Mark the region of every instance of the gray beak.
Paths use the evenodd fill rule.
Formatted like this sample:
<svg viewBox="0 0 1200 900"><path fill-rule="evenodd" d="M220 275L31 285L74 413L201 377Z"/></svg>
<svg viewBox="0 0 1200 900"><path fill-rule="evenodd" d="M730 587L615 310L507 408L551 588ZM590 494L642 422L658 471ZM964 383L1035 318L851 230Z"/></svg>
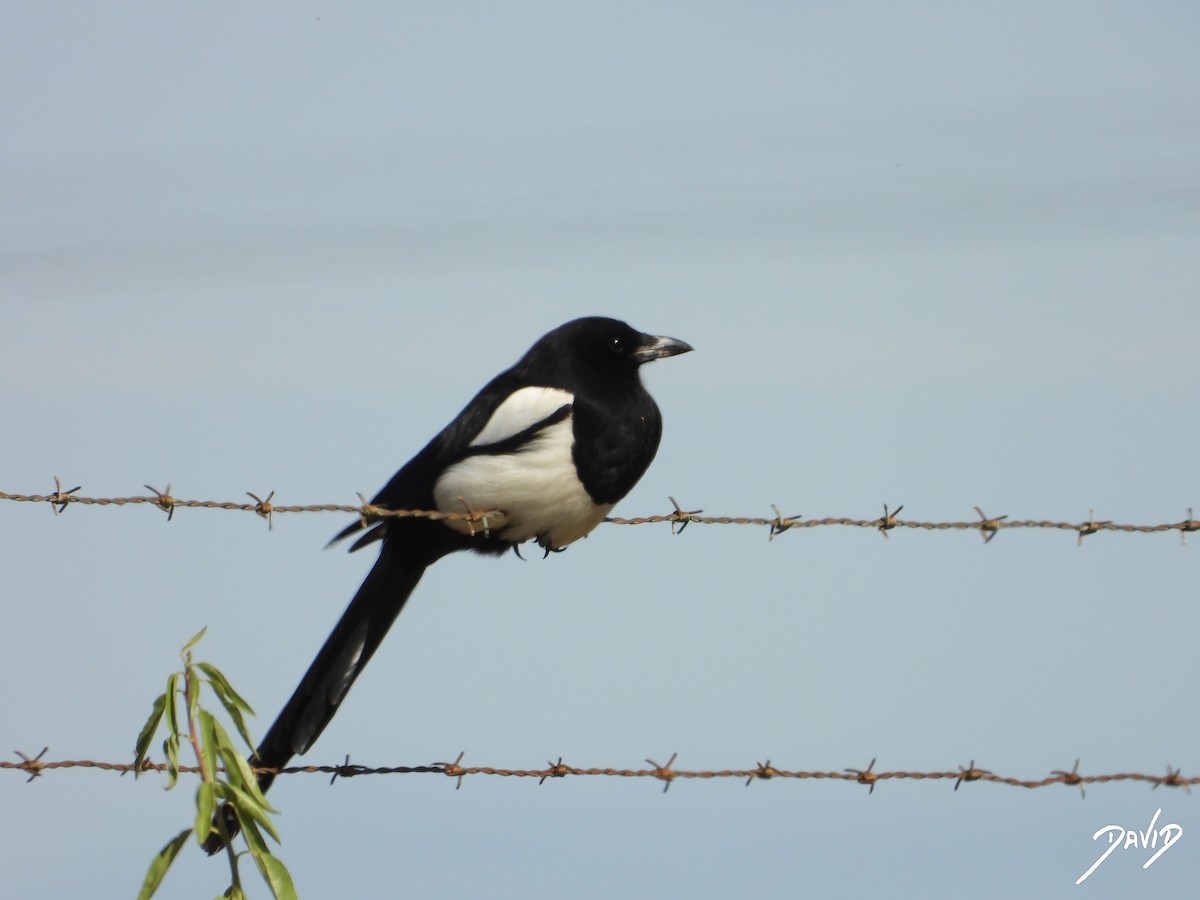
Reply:
<svg viewBox="0 0 1200 900"><path fill-rule="evenodd" d="M633 356L640 363L648 362L656 359L678 355L694 350L690 344L680 340L663 336L643 335L643 341Z"/></svg>

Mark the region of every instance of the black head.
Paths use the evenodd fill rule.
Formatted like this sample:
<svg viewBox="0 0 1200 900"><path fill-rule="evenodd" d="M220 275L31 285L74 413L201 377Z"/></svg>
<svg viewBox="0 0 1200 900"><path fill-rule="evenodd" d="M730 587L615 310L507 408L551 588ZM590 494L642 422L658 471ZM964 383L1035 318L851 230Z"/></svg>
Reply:
<svg viewBox="0 0 1200 900"><path fill-rule="evenodd" d="M634 372L644 363L661 358L685 353L694 349L688 344L678 339L641 333L621 321L604 317L587 317L571 321L548 333L531 350L529 356L551 354L560 361L572 360L592 370L603 373Z"/></svg>

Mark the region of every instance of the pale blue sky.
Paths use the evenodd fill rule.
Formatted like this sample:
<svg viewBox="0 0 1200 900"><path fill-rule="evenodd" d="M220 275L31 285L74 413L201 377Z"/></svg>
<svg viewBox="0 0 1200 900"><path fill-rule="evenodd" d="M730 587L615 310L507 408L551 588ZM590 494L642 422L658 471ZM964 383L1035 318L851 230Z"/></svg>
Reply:
<svg viewBox="0 0 1200 900"><path fill-rule="evenodd" d="M1200 13L1193 3L1065 3L970 4L209 4L187 10L131 3L64 3L9 9L0 39L0 405L6 422L0 491L49 492L55 474L93 496L131 495L172 482L179 497L229 499L276 489L279 503L349 502L376 489L489 379L551 326L595 312L690 341L697 351L645 372L667 422L659 458L618 514L665 513L668 495L713 514L874 517L885 501L917 519L1011 517L1170 522L1198 508L1195 352L1200 331ZM680 768L747 768L764 759L791 769L949 770L968 763L1029 779L1082 760L1083 772L1200 770L1200 729L1184 700L1200 674L1194 643L1199 542L1164 536L1007 531L986 547L975 534L804 529L768 542L762 530L693 526L684 534L609 526L550 561L451 559L434 568L307 762L420 765L467 752L466 762L527 769L562 756L570 765L636 767L678 751ZM431 777L279 780L283 849L303 897L661 897L1182 895L1200 876L1198 798L1132 783L1026 791L989 784L886 782L873 792L842 782L678 782L664 797L651 781L470 779L463 788ZM44 508L0 502L5 568L0 751L50 749L49 757L124 760L181 643L208 624L200 655L222 667L270 723L371 562L320 548L345 520L335 515L279 517L270 533L255 516L181 509L169 525L154 509ZM154 851L188 821L188 790L77 770L1 780L0 895L130 897ZM1144 829L1158 807L1185 835L1150 871L1128 850L1076 888L1104 824ZM160 893L165 899L219 894L226 869L190 847Z"/></svg>

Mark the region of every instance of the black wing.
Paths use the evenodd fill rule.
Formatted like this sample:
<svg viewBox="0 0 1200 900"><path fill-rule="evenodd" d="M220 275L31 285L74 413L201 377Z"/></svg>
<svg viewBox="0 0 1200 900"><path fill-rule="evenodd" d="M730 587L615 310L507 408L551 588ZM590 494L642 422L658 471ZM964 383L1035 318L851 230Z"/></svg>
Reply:
<svg viewBox="0 0 1200 900"><path fill-rule="evenodd" d="M429 510L434 508L433 488L438 478L447 467L463 459L468 453L471 443L504 400L514 391L524 386L513 368L500 374L485 386L444 429L398 471L372 499L371 504L390 509L416 509ZM370 529L350 546L351 553L386 536L388 520L368 517L356 521L339 532L329 543L334 544L365 529Z"/></svg>

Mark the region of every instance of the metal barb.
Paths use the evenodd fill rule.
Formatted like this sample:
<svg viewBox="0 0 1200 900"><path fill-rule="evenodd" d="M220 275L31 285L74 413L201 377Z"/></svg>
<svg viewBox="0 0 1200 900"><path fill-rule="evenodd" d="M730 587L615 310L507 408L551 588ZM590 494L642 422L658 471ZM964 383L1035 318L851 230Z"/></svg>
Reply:
<svg viewBox="0 0 1200 900"><path fill-rule="evenodd" d="M886 502L883 506L884 513L883 518L879 521L878 528L885 539L888 538L888 532L897 526L896 516L903 510L903 505L898 506L894 511L890 512Z"/></svg>
<svg viewBox="0 0 1200 900"><path fill-rule="evenodd" d="M54 476L55 486L55 493L49 498L52 510L56 516L64 511L71 500L71 495L80 490L82 486L77 486L67 491L63 491L61 482L58 476Z"/></svg>
<svg viewBox="0 0 1200 900"><path fill-rule="evenodd" d="M668 497L674 508L674 512L668 517L671 522L671 528L673 536L677 534L681 535L693 517L698 515L704 511L700 509L688 511L683 510L677 500L673 497ZM675 529L677 524L679 525L678 530Z"/></svg>
<svg viewBox="0 0 1200 900"><path fill-rule="evenodd" d="M873 758L867 769L863 770L848 768L844 770L847 773L855 775L856 779L859 784L869 785L869 794L873 793L874 787L879 777L876 773L873 772L873 768L876 763L877 758Z"/></svg>
<svg viewBox="0 0 1200 900"><path fill-rule="evenodd" d="M979 780L985 777L992 776L993 772L976 768L974 759L973 758L967 768L959 767L959 776L955 783L954 790L957 791L961 783L975 781Z"/></svg>
<svg viewBox="0 0 1200 900"><path fill-rule="evenodd" d="M1062 783L1068 785L1077 785L1080 789L1082 798L1086 796L1084 788L1083 778L1078 771L1080 760L1078 757L1074 763L1072 770L1068 772L1060 770L1052 770L1051 775L1060 776Z"/></svg>
<svg viewBox="0 0 1200 900"><path fill-rule="evenodd" d="M1082 546L1084 538L1089 535L1097 532L1112 524L1112 520L1106 520L1097 522L1094 517L1094 508L1089 511L1089 521L1078 526L1078 534L1077 545Z"/></svg>
<svg viewBox="0 0 1200 900"><path fill-rule="evenodd" d="M461 751L458 755L453 763L445 762L435 762L433 765L441 768L442 773L448 776L456 778L456 790L461 788L463 779L466 773L465 768L461 766L461 762L465 755L465 751Z"/></svg>
<svg viewBox="0 0 1200 900"><path fill-rule="evenodd" d="M775 536L783 533L793 527L802 516L800 515L794 515L785 518L776 504L770 504L776 515L774 520L770 523L768 538L771 542Z"/></svg>
<svg viewBox="0 0 1200 900"><path fill-rule="evenodd" d="M171 496L172 484L168 483L165 491L161 491L147 484L143 486L155 494L155 505L167 513L169 523L172 519L176 503L175 499Z"/></svg>
<svg viewBox="0 0 1200 900"><path fill-rule="evenodd" d="M570 772L569 767L563 763L563 758L559 756L557 763L547 761L548 770L539 780L538 784L541 785L549 778L561 778L566 776Z"/></svg>
<svg viewBox="0 0 1200 900"><path fill-rule="evenodd" d="M761 762L757 762L755 772L748 777L745 786L749 786L754 780L759 779L767 780L778 774L778 770L772 767L769 758L765 763Z"/></svg>
<svg viewBox="0 0 1200 900"><path fill-rule="evenodd" d="M1190 784L1185 780L1181 778L1181 769L1174 769L1169 765L1166 767L1167 775L1155 783L1152 789L1156 789L1160 784L1169 787L1182 787L1190 796L1191 792Z"/></svg>
<svg viewBox="0 0 1200 900"><path fill-rule="evenodd" d="M669 759L665 766L660 764L649 758L644 759L647 763L654 767L653 776L665 782L663 792L666 793L676 775L671 767L676 759L678 754L674 752Z"/></svg>
<svg viewBox="0 0 1200 900"><path fill-rule="evenodd" d="M482 534L485 539L490 537L490 529L488 519L488 513L475 510L464 497L459 496L455 498L463 507L468 517L467 522L471 536L476 535L476 523L482 524L483 529Z"/></svg>
<svg viewBox="0 0 1200 900"><path fill-rule="evenodd" d="M257 506L255 510L256 513L267 520L269 530L273 530L273 516L274 508L271 504L275 491L271 490L265 499L261 499L255 494L247 491L247 495L256 501Z"/></svg>
<svg viewBox="0 0 1200 900"><path fill-rule="evenodd" d="M30 757L20 751L13 752L22 759L22 764L18 767L30 773L27 783L31 782L36 778L40 776L44 767L41 761L43 756L48 752L48 745L34 757Z"/></svg>
<svg viewBox="0 0 1200 900"><path fill-rule="evenodd" d="M1187 542L1187 533L1200 530L1200 523L1194 519L1192 507L1188 507L1187 511L1188 515L1186 520L1179 525L1181 533L1181 541L1184 546Z"/></svg>
<svg viewBox="0 0 1200 900"><path fill-rule="evenodd" d="M363 774L368 770L363 766L350 764L350 754L346 754L343 764L335 766L329 783L333 785L337 778L342 777L348 778L356 775Z"/></svg>
<svg viewBox="0 0 1200 900"><path fill-rule="evenodd" d="M982 537L985 544L990 543L997 533L1000 527L1000 522L1008 518L1007 515L996 517L988 517L978 505L973 508L980 517L981 521L978 526Z"/></svg>
<svg viewBox="0 0 1200 900"><path fill-rule="evenodd" d="M378 508L372 505L361 492L355 492L361 503L359 511L360 519L360 528L366 529L378 516Z"/></svg>

